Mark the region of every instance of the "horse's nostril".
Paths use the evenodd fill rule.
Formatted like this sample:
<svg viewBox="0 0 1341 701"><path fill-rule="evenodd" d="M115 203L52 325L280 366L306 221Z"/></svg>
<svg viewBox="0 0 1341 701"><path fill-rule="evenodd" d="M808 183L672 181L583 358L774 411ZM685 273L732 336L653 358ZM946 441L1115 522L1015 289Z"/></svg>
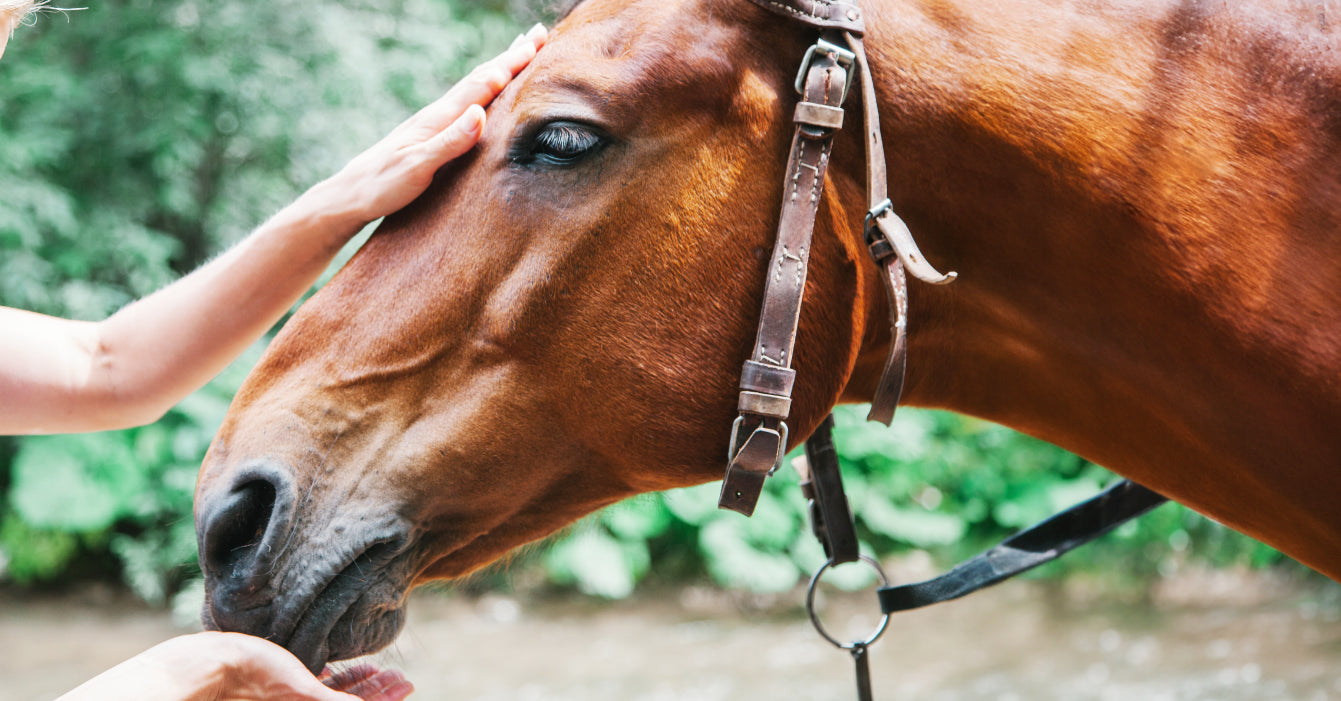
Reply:
<svg viewBox="0 0 1341 701"><path fill-rule="evenodd" d="M229 578L245 578L270 526L275 509L277 489L274 480L256 477L236 485L216 506L205 524L202 554L206 568L219 576Z"/></svg>

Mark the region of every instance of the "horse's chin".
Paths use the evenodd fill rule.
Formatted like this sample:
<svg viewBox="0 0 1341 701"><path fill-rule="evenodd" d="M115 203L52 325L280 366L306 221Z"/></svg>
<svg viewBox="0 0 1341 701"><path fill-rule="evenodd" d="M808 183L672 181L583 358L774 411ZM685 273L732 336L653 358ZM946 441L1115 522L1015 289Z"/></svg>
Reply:
<svg viewBox="0 0 1341 701"><path fill-rule="evenodd" d="M290 639L285 646L314 673L318 673L327 663L345 660L380 651L394 642L405 622L404 595L388 597L373 589L358 591L354 602L341 610L341 605L348 595L333 582L331 586L337 588L337 592L319 597L298 622Z"/></svg>
<svg viewBox="0 0 1341 701"><path fill-rule="evenodd" d="M308 571L310 585L299 591L278 592L271 602L249 613L249 619L238 619L236 615L222 615L218 603L207 598L201 619L207 629L235 631L261 636L286 648L315 674L328 663L373 653L391 645L405 624L405 600L409 585L409 559L403 549L384 543L371 546L356 557L334 564L314 560L304 564L294 563Z"/></svg>

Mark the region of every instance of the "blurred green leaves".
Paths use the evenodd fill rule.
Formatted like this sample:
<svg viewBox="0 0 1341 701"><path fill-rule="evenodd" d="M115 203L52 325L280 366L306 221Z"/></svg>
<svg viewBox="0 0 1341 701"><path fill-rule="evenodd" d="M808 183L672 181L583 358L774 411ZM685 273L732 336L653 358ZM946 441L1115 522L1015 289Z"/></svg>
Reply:
<svg viewBox="0 0 1341 701"><path fill-rule="evenodd" d="M226 409L228 398L240 378L235 370L181 404L158 423L133 430L64 436L41 436L22 439L10 467L5 519L0 529L0 551L4 552L9 577L22 585L57 579L90 554L112 555L128 585L145 600L160 605L190 571L195 558L195 538L191 504L198 465Z"/></svg>
<svg viewBox="0 0 1341 701"><path fill-rule="evenodd" d="M903 408L890 428L864 421L865 407L839 407L835 413L835 438L843 461L845 485L854 514L863 553L886 559L923 550L943 568L983 550L1011 533L1091 496L1116 477L1107 471L1054 446L991 423L943 412ZM770 478L753 518L716 509L719 485L714 483L639 498L607 509L559 539L544 562L554 583L574 584L587 593L614 598L626 596L645 571L644 553L650 551L653 563L678 563L680 577L706 576L720 586L762 593L784 592L800 584L824 562L823 553L809 530L808 514L793 472L786 468ZM1171 573L1190 562L1219 566L1263 567L1285 561L1278 552L1177 505L1166 505L1043 570L1047 574L1090 572L1119 583L1146 581ZM867 568L850 567L827 574L825 581L850 590L870 586L874 577ZM655 524L646 528L622 528L625 522Z"/></svg>
<svg viewBox="0 0 1341 701"><path fill-rule="evenodd" d="M19 27L0 63L0 304L77 319L98 319L165 284L236 241L307 187L329 175L422 105L434 99L476 62L507 45L522 27L511 3L426 0L311 2L300 0L109 0L74 13L41 15L35 27ZM190 506L196 471L232 395L255 358L255 352L154 425L120 433L0 439L0 579L27 585L116 572L143 598L161 603L194 566L196 548Z"/></svg>

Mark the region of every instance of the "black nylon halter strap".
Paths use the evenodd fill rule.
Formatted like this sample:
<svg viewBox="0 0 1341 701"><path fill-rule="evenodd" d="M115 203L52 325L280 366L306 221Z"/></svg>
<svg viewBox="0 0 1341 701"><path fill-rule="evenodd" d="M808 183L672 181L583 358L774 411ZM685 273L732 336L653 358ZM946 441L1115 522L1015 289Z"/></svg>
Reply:
<svg viewBox="0 0 1341 701"><path fill-rule="evenodd" d="M1166 502L1167 498L1128 480L1122 480L1089 500L1072 507L1012 536L996 546L973 558L960 564L941 576L923 582L881 588L878 593L882 610L886 614L918 608L961 597L997 583L1057 558L1069 551L1094 539Z"/></svg>
<svg viewBox="0 0 1341 701"><path fill-rule="evenodd" d="M835 565L853 562L859 559L859 544L855 531L855 525L843 486L840 465L832 434L834 420L830 414L805 442L805 460L798 459L793 464L799 474L802 493L808 499L812 531L824 550L826 557Z"/></svg>

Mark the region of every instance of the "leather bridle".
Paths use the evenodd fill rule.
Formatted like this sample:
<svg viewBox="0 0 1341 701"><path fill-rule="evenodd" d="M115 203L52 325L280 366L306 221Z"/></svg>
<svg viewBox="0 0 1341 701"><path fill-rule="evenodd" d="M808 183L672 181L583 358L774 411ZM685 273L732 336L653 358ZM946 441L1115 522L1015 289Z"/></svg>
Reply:
<svg viewBox="0 0 1341 701"><path fill-rule="evenodd" d="M862 10L856 3L836 0L750 0L757 5L818 30L818 39L805 53L795 85L801 98L794 110L795 129L788 160L777 237L770 264L755 345L742 371L737 417L732 428L728 464L718 505L750 516L767 477L779 467L787 450L787 425L796 373L791 367L815 221L834 138L844 122L844 104L854 78L860 82L867 169L867 201L864 238L873 261L880 269L891 316L891 346L867 419L890 424L902 392L906 362L907 273L930 284L949 284L957 274L941 274L925 260L906 225L893 211L887 191L887 173L874 84L863 42L865 28ZM930 580L880 589L881 610L888 614L963 596L1049 561L1166 501L1160 494L1123 479L1093 497L1006 539L1000 544ZM843 489L830 415L805 442L806 459L796 461L803 491L811 503L812 528L830 559L811 582L811 590L826 567L860 560L853 519ZM858 656L872 640L845 647Z"/></svg>
<svg viewBox="0 0 1341 701"><path fill-rule="evenodd" d="M788 426L795 372L791 367L815 222L834 139L844 123L844 104L854 80L860 83L867 170L868 213L865 218L865 240L874 263L879 267L890 310L891 346L867 419L890 424L902 392L906 362L907 285L905 271L932 285L953 282L957 273L941 274L925 260L906 225L894 212L887 191L887 172L874 84L862 39L865 27L861 8L855 3L823 0L750 0L761 7L799 21L820 31L819 39L805 53L795 84L801 97L792 116L795 126L788 162L776 241L769 268L754 350L742 369L737 417L732 428L729 455L719 506L752 515L766 477L778 469L787 450Z"/></svg>
<svg viewBox="0 0 1341 701"><path fill-rule="evenodd" d="M927 262L888 197L887 171L874 83L863 43L865 27L861 6L840 0L749 0L759 6L818 30L817 41L805 52L795 84L800 97L792 115L795 126L786 171L777 236L769 266L755 344L742 369L737 417L732 425L728 461L718 505L750 516L757 504L765 479L779 467L787 451L789 417L796 374L791 367L815 223L833 143L846 118L844 106L854 80L860 83L867 175L867 208L863 237L884 287L890 312L891 345L867 418L890 424L902 393L906 363L907 274L934 285L954 281L957 273L941 274ZM856 663L858 698L865 701L872 697L867 650L884 632L891 614L961 597L1054 559L1167 501L1163 496L1123 479L1091 498L1014 535L939 576L920 582L890 586L877 561L859 554L854 522L844 491L832 435L833 419L828 415L805 442L806 459L794 462L810 505L811 526L828 559L811 578L806 606L818 632L832 644L849 652ZM813 608L817 581L831 566L863 560L876 570L882 585L877 593L884 620L867 640L844 643L827 634Z"/></svg>

